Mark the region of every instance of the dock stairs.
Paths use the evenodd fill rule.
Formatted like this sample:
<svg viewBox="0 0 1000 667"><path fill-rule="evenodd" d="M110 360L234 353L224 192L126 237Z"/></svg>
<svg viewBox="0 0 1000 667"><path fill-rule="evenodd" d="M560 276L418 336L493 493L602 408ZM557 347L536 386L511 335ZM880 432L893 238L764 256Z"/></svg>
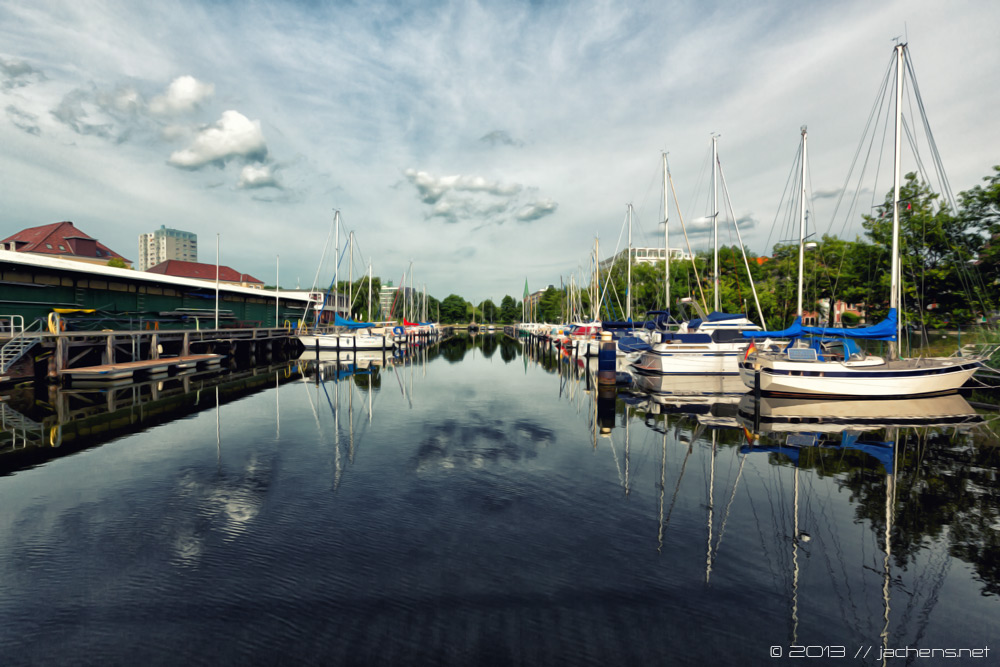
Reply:
<svg viewBox="0 0 1000 667"><path fill-rule="evenodd" d="M23 415L11 407L4 401L0 401L0 449L8 445L15 449L28 446L45 444L45 434L43 425Z"/></svg>
<svg viewBox="0 0 1000 667"><path fill-rule="evenodd" d="M22 316L7 316L0 318L0 332L9 331L13 336L0 349L0 382L4 379L8 370L32 348L41 340L32 334L41 330L42 320L37 320L25 328Z"/></svg>

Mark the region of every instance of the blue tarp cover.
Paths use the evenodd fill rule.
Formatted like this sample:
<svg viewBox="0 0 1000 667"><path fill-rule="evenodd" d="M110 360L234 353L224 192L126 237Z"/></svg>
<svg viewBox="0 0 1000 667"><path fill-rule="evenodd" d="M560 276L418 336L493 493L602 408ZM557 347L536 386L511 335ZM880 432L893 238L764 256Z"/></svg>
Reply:
<svg viewBox="0 0 1000 667"><path fill-rule="evenodd" d="M344 318L338 314L335 313L334 322L335 326L341 326L353 329L357 329L374 327L375 325L371 323L358 323L348 319Z"/></svg>
<svg viewBox="0 0 1000 667"><path fill-rule="evenodd" d="M741 334L747 338L792 338L807 335L814 335L828 337L852 338L872 340L895 341L897 329L897 314L896 309L891 309L886 319L870 327L850 328L828 327L813 327L803 326L800 318L796 318L791 326L781 331L745 331Z"/></svg>

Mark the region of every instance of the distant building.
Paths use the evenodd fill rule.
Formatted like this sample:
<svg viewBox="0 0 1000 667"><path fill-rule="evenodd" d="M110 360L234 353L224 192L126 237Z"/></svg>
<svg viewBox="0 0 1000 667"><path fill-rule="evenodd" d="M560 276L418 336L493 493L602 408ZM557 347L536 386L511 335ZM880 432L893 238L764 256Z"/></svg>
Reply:
<svg viewBox="0 0 1000 667"><path fill-rule="evenodd" d="M23 230L0 241L0 249L48 256L103 265L116 258L124 262L128 268L132 268L132 262L76 228L72 222L65 221Z"/></svg>
<svg viewBox="0 0 1000 667"><path fill-rule="evenodd" d="M405 286L394 286L391 280L381 286L379 293L379 304L382 320L399 319L402 315L404 308L404 304L408 307L406 300L416 295L416 290Z"/></svg>
<svg viewBox="0 0 1000 667"><path fill-rule="evenodd" d="M536 314L542 297L548 289L554 289L554 285L549 284L546 288L539 290L527 295L523 300L523 306L525 313L525 317L526 321L536 321L537 319Z"/></svg>
<svg viewBox="0 0 1000 667"><path fill-rule="evenodd" d="M138 243L139 257L139 270L145 271L162 262L169 260L178 260L192 262L197 262L197 236L193 233L167 228L161 225L161 229L148 233L140 234Z"/></svg>
<svg viewBox="0 0 1000 667"><path fill-rule="evenodd" d="M188 278L215 282L217 266L213 264L204 264L195 262L176 260L167 260L147 269L147 272L177 277ZM260 289L264 286L263 282L248 274L241 273L227 266L218 266L218 278L220 283Z"/></svg>
<svg viewBox="0 0 1000 667"><path fill-rule="evenodd" d="M666 253L663 247L633 247L632 252L633 262L638 264L645 263L651 264L664 261ZM624 265L627 249L621 251L617 254L600 262L599 266L601 270L606 270L618 261ZM678 248L670 248L670 256L672 261L684 260L685 261L690 261L691 255Z"/></svg>

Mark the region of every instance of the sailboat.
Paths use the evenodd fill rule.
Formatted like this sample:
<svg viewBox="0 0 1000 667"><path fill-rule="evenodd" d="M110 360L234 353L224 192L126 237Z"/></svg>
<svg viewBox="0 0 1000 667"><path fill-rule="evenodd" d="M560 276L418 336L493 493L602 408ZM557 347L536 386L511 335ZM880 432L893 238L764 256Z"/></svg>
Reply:
<svg viewBox="0 0 1000 667"><path fill-rule="evenodd" d="M738 367L745 385L763 393L782 395L869 398L909 397L949 393L957 390L981 367L985 357L978 356L924 357L913 359L898 359L895 343L899 340L901 326L897 313L901 299L900 224L899 218L903 67L906 48L903 43L895 46L896 74L895 141L891 270L888 318L873 326L854 329L802 326L802 236L800 232L800 266L798 315L790 328L775 332L760 331L743 333L746 338L780 337L793 339L790 344L776 349L772 344L759 349L753 344ZM857 343L858 339L890 341L888 358L866 354ZM803 186L804 190L805 132L803 128Z"/></svg>
<svg viewBox="0 0 1000 667"><path fill-rule="evenodd" d="M332 331L319 330L328 297L318 294L314 298L314 307L316 322L312 331L307 330L305 316L298 334L299 340L308 352L323 350L347 351L368 350L391 350L394 346L394 337L387 334L384 328L377 328L373 323L359 323L343 317L339 314L340 297L337 291L339 287L340 233L340 213L336 210L334 222L336 241L334 282L331 287L334 310L333 324L336 329ZM369 267L369 295L371 292L371 271ZM352 248L351 255L353 261L353 231L351 236Z"/></svg>
<svg viewBox="0 0 1000 667"><path fill-rule="evenodd" d="M732 314L721 312L719 278L718 209L718 182L719 165L717 147L717 136L712 136L713 183L714 273L714 311L706 315L692 302L700 317L682 323L676 332L663 331L659 335L659 342L653 344L650 350L642 352L632 364L632 369L637 373L645 375L680 374L716 374L736 376L739 372L739 363L749 342L740 335L745 331L760 331L761 327L742 314Z"/></svg>

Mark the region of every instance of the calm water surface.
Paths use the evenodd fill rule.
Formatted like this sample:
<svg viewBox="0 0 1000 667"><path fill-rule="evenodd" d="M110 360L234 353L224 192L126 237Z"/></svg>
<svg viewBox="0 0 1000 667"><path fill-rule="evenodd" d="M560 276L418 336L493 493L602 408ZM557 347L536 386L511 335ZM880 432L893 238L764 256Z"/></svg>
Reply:
<svg viewBox="0 0 1000 667"><path fill-rule="evenodd" d="M652 397L635 390L598 397L574 363L524 357L516 343L481 337L453 339L402 364L338 373L335 362L271 367L250 382L182 392L165 413L162 398L64 427L63 445L38 459L9 459L0 482L0 651L2 664L494 664L498 665L773 664L772 651L809 655L814 664L903 664L916 658L878 659L882 648L990 649L990 658L946 661L993 665L1000 650L1000 509L997 502L998 441L994 424L868 428L758 426L736 418L738 397ZM64 414L107 403L108 392L79 392L64 406Z"/></svg>

